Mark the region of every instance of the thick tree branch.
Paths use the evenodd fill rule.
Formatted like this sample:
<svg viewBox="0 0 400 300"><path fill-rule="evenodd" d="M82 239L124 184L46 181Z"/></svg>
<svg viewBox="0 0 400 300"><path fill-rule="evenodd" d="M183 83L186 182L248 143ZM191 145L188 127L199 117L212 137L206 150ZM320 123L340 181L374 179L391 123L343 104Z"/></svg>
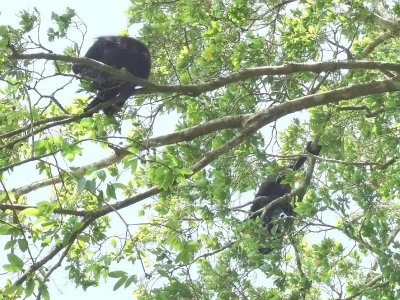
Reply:
<svg viewBox="0 0 400 300"><path fill-rule="evenodd" d="M34 60L38 59L53 60L75 63L81 63L111 74L114 78L130 82L138 83L146 88L143 92L160 93L180 93L192 95L198 95L205 92L211 91L229 84L255 77L270 75L286 75L301 72L311 72L315 73L330 72L342 69L364 69L400 72L400 64L380 61L355 60L347 61L335 61L302 63L288 63L278 66L268 66L244 69L240 71L208 82L192 85L185 85L163 86L155 84L134 76L125 70L119 70L85 57L79 58L63 55L48 53L37 53L35 54L13 54L7 58L14 60Z"/></svg>
<svg viewBox="0 0 400 300"><path fill-rule="evenodd" d="M216 120L171 134L153 138L137 143L149 147L153 147L192 140L202 135L218 130L226 128L232 128L249 127L249 132L245 130L245 134L251 134L274 121L292 113L316 106L329 104L373 94L398 91L400 90L400 82L396 79L377 81L341 88L323 93L301 97L294 100L285 102L255 114L248 114L235 117L228 117ZM97 162L77 169L77 174L84 174L88 168L100 169L112 164L120 161L124 155L118 155L114 154ZM52 177L54 178L44 180L22 187L12 190L18 196L48 185L60 182L60 177ZM251 129L253 125L256 130ZM212 129L206 127L208 126L212 127Z"/></svg>

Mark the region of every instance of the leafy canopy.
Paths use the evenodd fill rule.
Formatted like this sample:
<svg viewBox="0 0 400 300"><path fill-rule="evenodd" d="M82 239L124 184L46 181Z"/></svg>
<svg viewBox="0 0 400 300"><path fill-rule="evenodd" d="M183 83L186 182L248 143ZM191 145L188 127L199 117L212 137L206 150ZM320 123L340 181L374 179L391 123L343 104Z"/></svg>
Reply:
<svg viewBox="0 0 400 300"><path fill-rule="evenodd" d="M205 1L201 0L173 1L133 0L127 12L130 24L141 24L140 39L149 46L154 61L151 78L114 119L97 112L90 118L82 111L93 95L88 82L79 82L70 69L91 41L84 40L86 27L73 9L51 14L53 25L43 31L39 10L21 11L19 25L0 25L0 239L5 262L2 266L0 300L33 297L50 300L49 281L57 267L62 269L75 284L85 290L102 284L105 279L115 283L114 289L129 288L138 299L353 299L361 296L371 299L398 299L400 275L399 225L399 97L398 64L400 6L394 1L383 2L310 0L306 1ZM275 174L301 151L309 139L324 146L315 168L287 176L287 182L305 198L297 202L291 230L279 240L268 236L259 220L247 221L247 213L256 189L268 175ZM124 71L103 68L121 79L132 80ZM258 248L272 245L274 249L269 255L259 254ZM55 42L64 46L63 53L56 50Z"/></svg>

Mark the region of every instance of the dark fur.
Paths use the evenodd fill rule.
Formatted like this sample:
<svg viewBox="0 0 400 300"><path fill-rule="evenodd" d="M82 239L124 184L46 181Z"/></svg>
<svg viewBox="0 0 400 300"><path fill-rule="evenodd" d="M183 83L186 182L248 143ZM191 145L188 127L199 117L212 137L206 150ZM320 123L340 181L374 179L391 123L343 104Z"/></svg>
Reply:
<svg viewBox="0 0 400 300"><path fill-rule="evenodd" d="M250 209L253 213L261 209L269 204L276 199L290 193L291 192L291 188L289 184L280 184L286 178L284 173L277 176L279 177L269 176L261 185L256 195L256 197ZM289 217L294 216L293 208L289 201L288 203L280 204L273 208L264 215L263 220L264 226L267 228L268 232L272 232L274 217L284 214L284 216ZM312 142L307 142L306 151L314 155L318 155L323 147L317 144L314 150L312 147ZM293 170L297 170L301 168L307 159L306 157L300 157L290 168ZM258 250L262 253L268 253L273 249L268 247L266 248L261 248ZM261 211L252 215L251 220L261 216Z"/></svg>
<svg viewBox="0 0 400 300"><path fill-rule="evenodd" d="M136 76L145 79L149 78L151 66L151 57L147 46L141 42L133 38L124 36L104 36L98 38L95 42L89 49L84 56L103 63L118 69L125 68L131 73ZM75 74L79 74L88 77L92 80L92 87L98 91L96 98L88 104L85 110L88 110L103 102L113 99L118 98L118 102L111 106L103 109L104 113L108 115L112 115L119 111L129 97L132 96L137 85L132 83L112 79L110 75L91 67L80 64L75 64L72 69Z"/></svg>

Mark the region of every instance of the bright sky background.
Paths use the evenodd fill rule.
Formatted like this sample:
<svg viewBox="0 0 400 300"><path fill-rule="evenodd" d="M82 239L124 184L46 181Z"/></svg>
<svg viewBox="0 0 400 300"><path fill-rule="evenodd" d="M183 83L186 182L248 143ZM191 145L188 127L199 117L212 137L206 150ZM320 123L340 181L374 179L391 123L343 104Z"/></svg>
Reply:
<svg viewBox="0 0 400 300"><path fill-rule="evenodd" d="M74 9L79 16L85 23L87 27L87 33L83 53L85 52L95 38L102 35L116 35L127 28L127 18L125 14L126 9L130 6L130 0L98 0L94 1L76 0L65 1L61 0L56 1L52 0L13 0L3 4L0 8L0 25L9 25L14 26L18 25L18 19L16 16L21 9L29 10L35 7L41 13L42 29L46 31L51 21L50 17L52 12L60 14L64 12L66 7ZM116 281L113 278L106 283L100 282L100 287L90 288L85 292L80 288L76 288L74 283L68 280L68 271L64 270L65 264L52 274L52 278L48 284L52 300L83 299L87 300L96 299L133 299L132 292L132 287L125 289L122 288L116 291L111 290ZM130 36L135 36L135 31L133 27L129 28ZM46 35L41 35L42 40L46 41ZM0 242L0 254L4 244ZM62 49L58 50L61 54ZM21 183L25 182L22 178Z"/></svg>

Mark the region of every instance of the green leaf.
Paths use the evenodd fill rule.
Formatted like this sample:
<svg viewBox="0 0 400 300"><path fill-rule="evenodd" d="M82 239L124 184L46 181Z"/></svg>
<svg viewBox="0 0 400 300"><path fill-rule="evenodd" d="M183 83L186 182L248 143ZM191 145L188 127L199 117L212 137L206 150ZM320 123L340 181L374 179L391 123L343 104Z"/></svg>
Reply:
<svg viewBox="0 0 400 300"><path fill-rule="evenodd" d="M83 118L82 120L81 118L80 125L85 128L89 128L91 127L93 123L93 119L91 118Z"/></svg>
<svg viewBox="0 0 400 300"><path fill-rule="evenodd" d="M40 210L37 208L27 208L20 212L21 215L26 216L38 216L42 214L41 210Z"/></svg>
<svg viewBox="0 0 400 300"><path fill-rule="evenodd" d="M113 271L109 273L109 277L114 278L127 277L127 273L124 271Z"/></svg>
<svg viewBox="0 0 400 300"><path fill-rule="evenodd" d="M22 270L22 268L24 264L22 260L16 255L12 253L8 253L10 254L7 254L8 261L14 266L18 268L18 270Z"/></svg>
<svg viewBox="0 0 400 300"><path fill-rule="evenodd" d="M116 199L116 195L114 186L111 184L107 184L107 187L106 192L107 196L113 199Z"/></svg>
<svg viewBox="0 0 400 300"><path fill-rule="evenodd" d="M77 182L77 193L79 194L83 192L86 186L86 179L83 177L81 177Z"/></svg>
<svg viewBox="0 0 400 300"><path fill-rule="evenodd" d="M95 194L96 194L96 184L95 180L87 180L86 183L86 188L90 193Z"/></svg>
<svg viewBox="0 0 400 300"><path fill-rule="evenodd" d="M6 235L10 234L11 230L12 232L12 227L10 225L6 224L0 224L0 235Z"/></svg>
<svg viewBox="0 0 400 300"><path fill-rule="evenodd" d="M0 202L2 202L5 198L6 200L7 194L7 193L0 191Z"/></svg>
<svg viewBox="0 0 400 300"><path fill-rule="evenodd" d="M31 279L28 279L26 283L25 294L26 297L28 297L33 294L34 290L36 285L35 280Z"/></svg>
<svg viewBox="0 0 400 300"><path fill-rule="evenodd" d="M191 169L185 168L181 168L183 169L175 169L179 174L186 175L191 175L193 174L193 170Z"/></svg>
<svg viewBox="0 0 400 300"><path fill-rule="evenodd" d="M17 240L13 239L14 240L10 240L5 244L4 249L5 250L13 248L16 244L17 242Z"/></svg>
<svg viewBox="0 0 400 300"><path fill-rule="evenodd" d="M39 291L41 295L44 300L50 300L50 297L48 289L46 285L41 284L39 287Z"/></svg>
<svg viewBox="0 0 400 300"><path fill-rule="evenodd" d="M103 170L99 170L96 174L96 175L101 181L105 181L105 180L107 176L106 172Z"/></svg>
<svg viewBox="0 0 400 300"><path fill-rule="evenodd" d="M191 259L192 257L191 252L185 249L183 250L178 254L176 258L176 262L188 263Z"/></svg>
<svg viewBox="0 0 400 300"><path fill-rule="evenodd" d="M113 291L115 291L125 284L127 280L127 277L121 277L116 283L113 288Z"/></svg>
<svg viewBox="0 0 400 300"><path fill-rule="evenodd" d="M27 240L23 239L18 239L18 244L21 251L24 252L27 250L28 250L28 244Z"/></svg>
<svg viewBox="0 0 400 300"><path fill-rule="evenodd" d="M136 275L131 275L133 276L128 277L126 281L124 286L125 288L129 287L132 283L136 284L138 282L137 277Z"/></svg>

